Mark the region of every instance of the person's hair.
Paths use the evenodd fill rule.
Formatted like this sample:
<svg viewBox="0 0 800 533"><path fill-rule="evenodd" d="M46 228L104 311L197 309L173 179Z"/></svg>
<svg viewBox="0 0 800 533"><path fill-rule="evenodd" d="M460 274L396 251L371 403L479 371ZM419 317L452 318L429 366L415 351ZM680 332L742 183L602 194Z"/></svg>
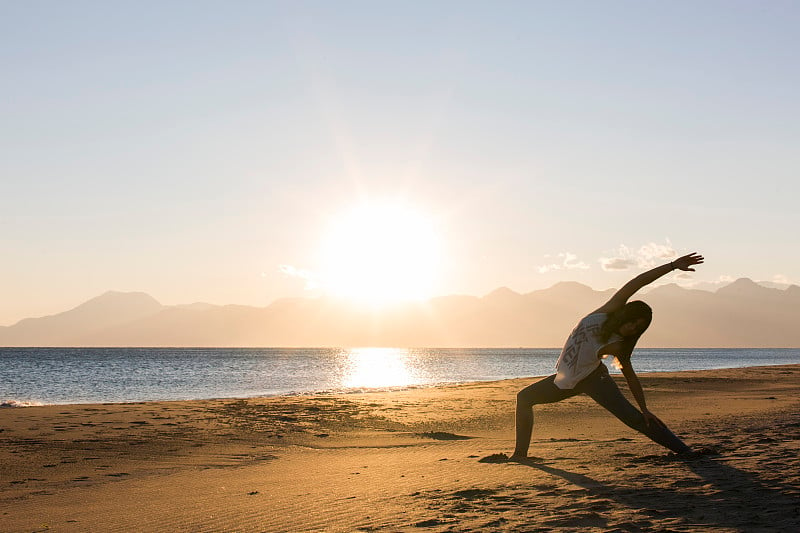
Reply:
<svg viewBox="0 0 800 533"><path fill-rule="evenodd" d="M599 337L602 342L608 342L613 334L617 333L619 329L623 324L644 319L646 322L645 326L640 333L627 337L623 337L624 348L620 354L623 356L630 356L640 336L649 326L652 320L652 308L644 302L636 300L626 303L623 307L608 315L601 327Z"/></svg>

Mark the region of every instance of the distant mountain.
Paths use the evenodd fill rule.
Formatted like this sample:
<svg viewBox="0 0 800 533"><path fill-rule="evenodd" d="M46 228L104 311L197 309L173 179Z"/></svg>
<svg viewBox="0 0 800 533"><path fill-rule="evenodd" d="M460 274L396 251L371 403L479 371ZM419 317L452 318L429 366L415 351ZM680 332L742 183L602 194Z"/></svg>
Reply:
<svg viewBox="0 0 800 533"><path fill-rule="evenodd" d="M755 283L768 288L773 288L777 289L784 290L788 289L792 284L787 283L767 281L759 281Z"/></svg>
<svg viewBox="0 0 800 533"><path fill-rule="evenodd" d="M207 303L203 302L196 302L189 304L179 304L173 307L190 310L206 310L218 307L212 304Z"/></svg>
<svg viewBox="0 0 800 533"><path fill-rule="evenodd" d="M12 326L0 330L0 344L10 346L28 345L33 346L64 345L80 344L80 339L114 326L131 322L144 317L153 315L163 309L162 305L152 297L144 293L138 292L125 293L109 291L82 304L68 311L45 317L24 319Z"/></svg>
<svg viewBox="0 0 800 533"><path fill-rule="evenodd" d="M0 328L0 346L339 346L560 347L578 320L607 301L614 290L598 291L576 282L561 282L547 289L521 294L504 287L481 297L461 295L437 297L423 303L408 303L378 311L360 309L340 300L325 298L308 299L302 298L281 299L266 307L220 306L201 303L165 307L147 294L108 292L69 311L46 317L25 319L12 326ZM674 284L661 285L640 296L654 308L654 323L641 341L642 347L800 347L800 287L792 285L784 289L766 287L744 277L714 291L686 289Z"/></svg>

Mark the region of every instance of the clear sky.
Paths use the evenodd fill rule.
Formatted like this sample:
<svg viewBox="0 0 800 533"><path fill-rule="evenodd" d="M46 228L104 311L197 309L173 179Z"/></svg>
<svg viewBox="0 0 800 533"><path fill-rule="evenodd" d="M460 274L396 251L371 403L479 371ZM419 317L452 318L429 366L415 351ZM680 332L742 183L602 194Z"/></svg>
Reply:
<svg viewBox="0 0 800 533"><path fill-rule="evenodd" d="M601 288L616 287L663 255L700 251L708 261L684 283L713 282L740 277L800 283L799 199L800 149L800 3L791 1L313 2L1 1L0 6L0 245L0 325L64 310L108 290L145 291L166 304L204 302L266 305L281 297L319 295L337 269L357 272L346 284L365 278L364 265L382 272L369 283L409 287L404 273L425 277L426 294L484 294L502 285L523 293L566 279ZM373 233L343 229L357 207L392 213L401 204L393 221L361 218ZM382 234L397 245L398 254L370 263Z"/></svg>

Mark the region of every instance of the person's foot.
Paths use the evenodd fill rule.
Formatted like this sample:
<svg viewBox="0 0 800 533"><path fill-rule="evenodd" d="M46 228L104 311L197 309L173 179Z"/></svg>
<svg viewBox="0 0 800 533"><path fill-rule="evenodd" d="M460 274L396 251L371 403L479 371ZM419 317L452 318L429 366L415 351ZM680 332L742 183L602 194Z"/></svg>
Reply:
<svg viewBox="0 0 800 533"><path fill-rule="evenodd" d="M699 447L700 448L691 449L675 454L676 458L687 459L695 459L703 457L712 456L716 456L720 455L719 450L713 447L709 446Z"/></svg>

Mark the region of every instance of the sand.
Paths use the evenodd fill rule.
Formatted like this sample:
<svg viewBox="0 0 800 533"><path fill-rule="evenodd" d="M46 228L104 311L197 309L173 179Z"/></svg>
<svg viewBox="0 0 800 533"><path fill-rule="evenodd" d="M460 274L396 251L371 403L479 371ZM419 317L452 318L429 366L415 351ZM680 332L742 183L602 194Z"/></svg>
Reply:
<svg viewBox="0 0 800 533"><path fill-rule="evenodd" d="M527 464L491 464L480 459L513 449L514 394L534 378L368 393L182 402L50 406L0 409L0 531L553 531L800 531L800 365L641 375L650 407L693 447L712 447L716 452L691 459L679 458L623 425L585 396L537 408L532 453L540 458Z"/></svg>

